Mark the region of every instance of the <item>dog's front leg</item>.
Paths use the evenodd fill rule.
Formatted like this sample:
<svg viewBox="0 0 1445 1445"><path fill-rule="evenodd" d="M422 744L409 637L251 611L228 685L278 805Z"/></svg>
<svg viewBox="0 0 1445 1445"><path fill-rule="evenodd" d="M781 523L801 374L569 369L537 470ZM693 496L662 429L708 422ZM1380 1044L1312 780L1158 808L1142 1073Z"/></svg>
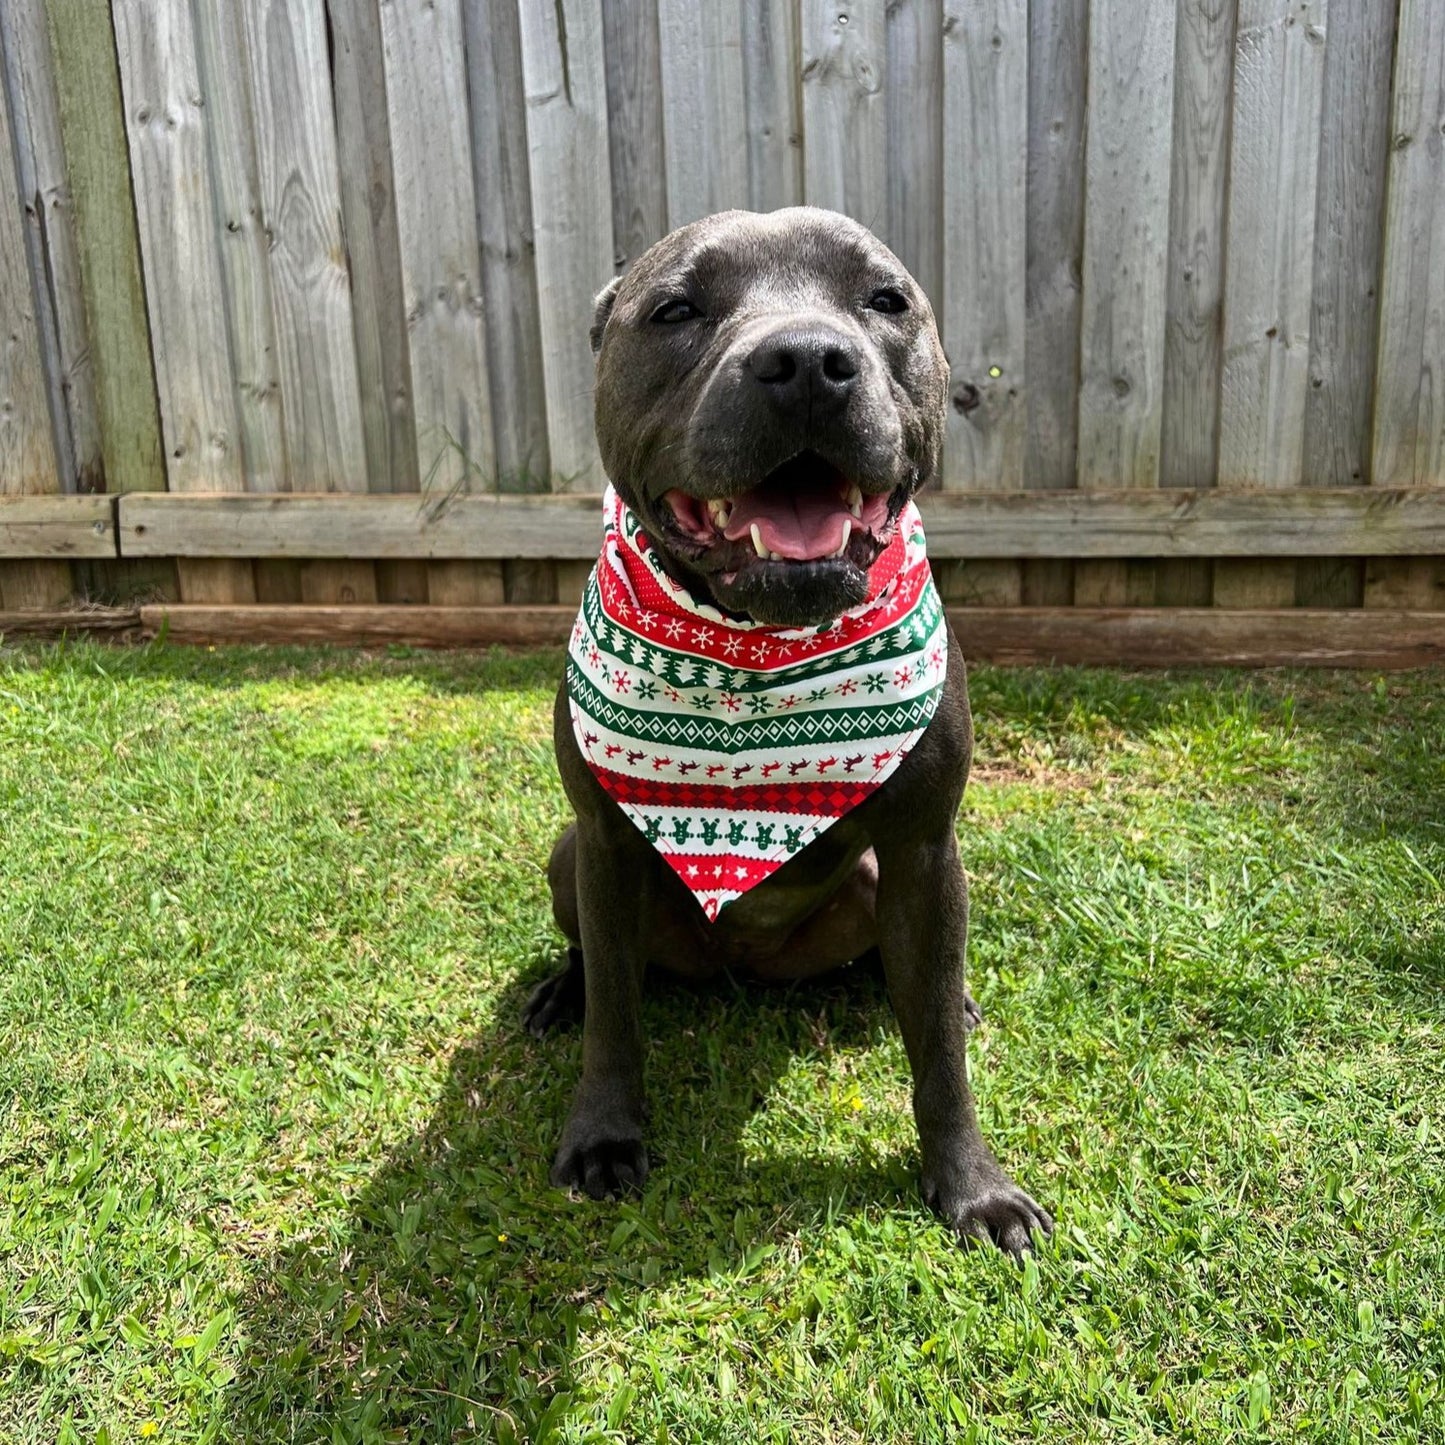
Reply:
<svg viewBox="0 0 1445 1445"><path fill-rule="evenodd" d="M928 1202L962 1238L992 1242L1017 1257L1029 1248L1031 1231L1052 1232L1051 1217L1006 1175L982 1137L967 1076L965 1047L969 1028L964 972L968 903L966 882L951 828L942 839L879 841L877 915L886 980L914 1076L914 1109L921 1142L923 1191Z"/></svg>
<svg viewBox="0 0 1445 1445"><path fill-rule="evenodd" d="M594 1199L641 1188L649 1167L642 1137L644 1102L640 1000L643 969L636 879L625 876L624 859L629 855L595 822L579 821L577 844L578 907L585 978L582 1076L550 1174L554 1186L583 1189Z"/></svg>

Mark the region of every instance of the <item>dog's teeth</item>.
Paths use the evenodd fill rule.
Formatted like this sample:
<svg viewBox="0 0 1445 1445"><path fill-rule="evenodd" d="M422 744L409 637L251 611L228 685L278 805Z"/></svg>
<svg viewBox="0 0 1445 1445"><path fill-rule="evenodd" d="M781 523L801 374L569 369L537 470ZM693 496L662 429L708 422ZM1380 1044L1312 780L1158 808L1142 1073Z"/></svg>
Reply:
<svg viewBox="0 0 1445 1445"><path fill-rule="evenodd" d="M708 511L716 529L720 531L724 529L730 516L731 506L727 501L720 499L712 499L707 502Z"/></svg>
<svg viewBox="0 0 1445 1445"><path fill-rule="evenodd" d="M851 534L852 526L851 520L845 518L843 529L842 540L839 547L833 556L842 558L847 548Z"/></svg>
<svg viewBox="0 0 1445 1445"><path fill-rule="evenodd" d="M753 546L758 557L767 560L771 555L762 540L759 523L755 522L751 524L750 533Z"/></svg>
<svg viewBox="0 0 1445 1445"><path fill-rule="evenodd" d="M862 495L860 487L855 483L850 485L845 497L845 501L853 517L860 520L862 516Z"/></svg>

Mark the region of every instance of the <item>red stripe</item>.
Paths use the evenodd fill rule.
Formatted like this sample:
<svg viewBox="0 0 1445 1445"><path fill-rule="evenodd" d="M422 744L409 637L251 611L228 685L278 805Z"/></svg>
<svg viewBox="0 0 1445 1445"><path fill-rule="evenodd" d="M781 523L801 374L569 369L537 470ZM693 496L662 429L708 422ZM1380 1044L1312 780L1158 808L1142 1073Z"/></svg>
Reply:
<svg viewBox="0 0 1445 1445"><path fill-rule="evenodd" d="M685 854L663 853L665 859L692 892L701 893L724 891L743 892L759 883L779 868L786 859L760 860L732 854ZM689 875L688 868L696 868L696 875Z"/></svg>
<svg viewBox="0 0 1445 1445"><path fill-rule="evenodd" d="M613 799L636 806L664 806L678 809L711 808L726 811L797 814L837 817L857 806L875 791L879 784L871 781L855 781L818 773L818 765L810 762L808 770L787 783L726 785L672 781L661 776L654 778L638 777L592 766L596 776ZM829 773L841 768L841 761Z"/></svg>

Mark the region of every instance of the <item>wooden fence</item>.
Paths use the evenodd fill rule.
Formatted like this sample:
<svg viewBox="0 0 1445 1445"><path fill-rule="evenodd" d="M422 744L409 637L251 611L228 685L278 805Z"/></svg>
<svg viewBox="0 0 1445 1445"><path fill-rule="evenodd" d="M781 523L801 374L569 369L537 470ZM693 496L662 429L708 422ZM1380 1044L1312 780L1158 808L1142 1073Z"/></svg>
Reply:
<svg viewBox="0 0 1445 1445"><path fill-rule="evenodd" d="M598 531L587 323L594 290L668 228L724 206L826 205L855 215L891 244L933 297L953 369L944 491L927 502L936 567L948 600L1010 627L1080 637L1125 607L1166 637L1280 628L1258 610L1301 609L1289 637L1415 635L1443 645L1445 607L1445 5L1433 0L457 0L23 0L0 7L0 603L10 611L130 597L223 609L242 606L479 607L504 634L576 596Z"/></svg>

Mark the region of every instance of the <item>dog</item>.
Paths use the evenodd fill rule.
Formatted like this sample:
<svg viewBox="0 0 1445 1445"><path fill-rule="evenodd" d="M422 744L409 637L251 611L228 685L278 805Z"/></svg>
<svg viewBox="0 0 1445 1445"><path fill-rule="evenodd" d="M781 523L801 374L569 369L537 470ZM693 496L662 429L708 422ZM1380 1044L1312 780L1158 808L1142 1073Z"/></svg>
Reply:
<svg viewBox="0 0 1445 1445"><path fill-rule="evenodd" d="M596 431L604 470L653 571L642 580L689 597L712 615L770 629L823 629L869 604L870 582L915 493L937 475L949 373L928 300L903 265L868 229L841 215L805 206L764 214L729 210L677 229L654 245L597 296L590 338L596 359ZM548 869L555 920L569 943L566 968L534 990L523 1019L535 1034L582 1014L582 1077L551 1170L552 1183L600 1198L639 1188L647 1175L640 996L647 967L703 979L726 969L771 982L807 978L878 951L911 1067L925 1199L962 1242L990 1242L1017 1257L1053 1230L1051 1216L1007 1176L981 1135L965 1068L966 1036L979 1015L963 981L968 895L953 828L971 763L972 729L964 661L937 608L939 681L932 715L881 785L803 844L767 877L715 912L707 911L655 845L662 824L641 811L630 817L601 780L612 760L646 764L618 741L593 758L600 734L577 724L576 676L562 682L553 717L560 779L577 818L556 844ZM668 750L653 760L658 774L691 767L685 785L750 785L752 765L681 763ZM866 751L843 742L816 759L818 771L861 777ZM779 762L760 764L759 786L785 785L791 773ZM812 755L788 767L812 775Z"/></svg>

